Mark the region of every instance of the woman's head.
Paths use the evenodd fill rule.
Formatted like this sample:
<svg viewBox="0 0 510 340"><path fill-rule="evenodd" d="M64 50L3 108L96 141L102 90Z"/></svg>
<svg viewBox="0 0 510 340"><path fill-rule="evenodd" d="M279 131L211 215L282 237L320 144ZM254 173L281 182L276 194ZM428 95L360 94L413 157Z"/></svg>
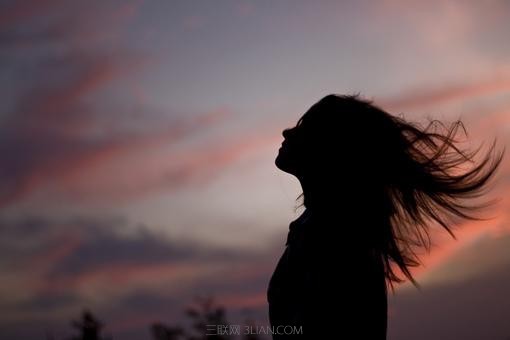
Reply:
<svg viewBox="0 0 510 340"><path fill-rule="evenodd" d="M367 245L379 252L385 262L388 282L401 281L389 264L393 263L408 278L413 280L408 267L419 264L413 248L429 246L428 227L431 221L437 222L451 233L449 217L477 219L469 214L479 207L465 204L464 199L480 196L502 159L503 153L495 154L493 145L486 155L475 165L474 158L480 149L469 152L458 149L456 137L463 126L459 120L448 127L438 121L432 121L425 128L390 114L356 95L350 96L332 94L326 96L312 106L298 121L296 126L283 130L284 141L275 160L276 167L296 176L302 184L305 208L335 212L344 207L346 212L368 215L370 219L379 223L370 223L370 229L358 232L368 239ZM460 167L473 162L472 169L461 172Z"/></svg>
<svg viewBox="0 0 510 340"><path fill-rule="evenodd" d="M306 186L304 192L304 206L309 207L316 203L320 206L324 206L333 198L327 194L336 195L340 186L343 193L352 197L361 194L365 195L367 190L373 191L390 181L391 167L395 164L394 160L405 148L403 137L394 117L376 107L369 102L360 99L356 96L341 96L332 94L323 98L312 106L298 121L296 126L283 130L284 140L275 161L276 166L282 170L294 175ZM321 192L321 196L312 195Z"/></svg>

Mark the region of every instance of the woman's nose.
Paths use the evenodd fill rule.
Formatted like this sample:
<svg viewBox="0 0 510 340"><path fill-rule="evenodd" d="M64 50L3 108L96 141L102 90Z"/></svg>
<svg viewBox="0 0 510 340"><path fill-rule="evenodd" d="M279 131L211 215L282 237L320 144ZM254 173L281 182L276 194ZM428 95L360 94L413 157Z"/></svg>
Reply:
<svg viewBox="0 0 510 340"><path fill-rule="evenodd" d="M284 138L288 138L290 134L290 129L285 129L282 131L282 135Z"/></svg>

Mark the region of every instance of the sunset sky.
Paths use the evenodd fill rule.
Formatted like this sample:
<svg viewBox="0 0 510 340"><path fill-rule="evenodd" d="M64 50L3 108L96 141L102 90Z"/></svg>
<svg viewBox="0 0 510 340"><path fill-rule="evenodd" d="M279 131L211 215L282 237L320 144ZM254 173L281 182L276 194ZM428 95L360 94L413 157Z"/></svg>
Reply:
<svg viewBox="0 0 510 340"><path fill-rule="evenodd" d="M183 308L198 294L214 296L227 310L233 321L247 314L267 326L266 286L283 249L289 223L301 214L299 181L274 167L283 129L294 125L308 108L327 94L361 94L394 115L425 124L431 117L447 121L463 119L469 135L465 146L489 145L497 137L498 149L510 146L510 3L506 1L305 1L297 0L134 1L0 0L0 141L0 339L39 339L50 333L59 338L70 334L70 320L78 318L83 308L89 308L106 323L106 331L118 339L150 339L149 325L153 322L179 323ZM416 272L421 291L405 283L390 297L388 340L421 339L504 339L510 337L510 199L510 159L507 154L487 197L500 199L485 215L492 219L458 225L457 241L442 232L435 236L436 247Z"/></svg>

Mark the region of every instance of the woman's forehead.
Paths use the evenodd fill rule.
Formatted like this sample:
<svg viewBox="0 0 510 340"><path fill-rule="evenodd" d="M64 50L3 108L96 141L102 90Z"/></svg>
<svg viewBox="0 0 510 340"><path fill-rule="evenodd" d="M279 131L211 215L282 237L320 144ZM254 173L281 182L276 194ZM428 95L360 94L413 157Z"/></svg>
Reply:
<svg viewBox="0 0 510 340"><path fill-rule="evenodd" d="M297 126L304 125L308 126L309 125L316 125L319 123L325 123L325 120L328 120L334 117L328 117L328 115L325 109L327 108L322 108L314 106L313 106L300 117L297 123Z"/></svg>

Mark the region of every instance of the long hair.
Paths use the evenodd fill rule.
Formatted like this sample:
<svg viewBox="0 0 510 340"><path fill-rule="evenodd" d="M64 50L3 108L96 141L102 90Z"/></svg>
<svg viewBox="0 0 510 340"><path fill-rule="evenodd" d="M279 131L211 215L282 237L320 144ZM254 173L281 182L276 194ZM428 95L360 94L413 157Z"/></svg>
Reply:
<svg viewBox="0 0 510 340"><path fill-rule="evenodd" d="M376 219L363 234L371 248L382 261L386 280L390 286L408 279L417 286L410 269L419 265L420 261L417 251L422 248L429 250L431 245L430 230L432 223L436 222L454 237L453 226L456 220L481 220L475 213L493 202L472 203L466 201L485 195L490 181L503 158L504 150L499 153L495 151L495 141L484 155L477 161L481 148L466 151L460 148L459 132L467 134L463 123L459 119L448 125L434 119L424 127L388 113L357 95L342 95L332 94L325 97L311 107L299 120L296 127L302 129L304 166L303 174L308 180L309 185L298 198L304 197L303 203L304 207L333 207L338 190L349 191L351 206L363 204Z"/></svg>

